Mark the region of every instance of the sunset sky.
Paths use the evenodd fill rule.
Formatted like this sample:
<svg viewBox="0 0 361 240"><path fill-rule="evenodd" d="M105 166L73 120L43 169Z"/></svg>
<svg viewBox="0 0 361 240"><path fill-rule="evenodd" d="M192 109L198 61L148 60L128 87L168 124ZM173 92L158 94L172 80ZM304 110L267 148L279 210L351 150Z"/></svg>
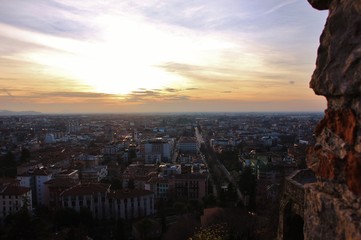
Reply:
<svg viewBox="0 0 361 240"><path fill-rule="evenodd" d="M322 111L327 107L324 97L315 95L309 87L310 78L314 69L319 38L328 13L315 10L304 0L198 0L193 1L181 0L19 0L0 0L0 110L26 111L31 110L47 113L95 113L151 112L270 111Z"/></svg>

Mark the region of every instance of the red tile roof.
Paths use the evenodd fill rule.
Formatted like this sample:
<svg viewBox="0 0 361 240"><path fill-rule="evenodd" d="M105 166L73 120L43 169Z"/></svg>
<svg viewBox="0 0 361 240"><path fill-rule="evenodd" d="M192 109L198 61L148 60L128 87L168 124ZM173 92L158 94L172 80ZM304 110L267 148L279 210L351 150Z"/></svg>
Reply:
<svg viewBox="0 0 361 240"><path fill-rule="evenodd" d="M31 189L26 187L16 186L6 186L0 193L0 195L18 196L23 195L31 191Z"/></svg>
<svg viewBox="0 0 361 240"><path fill-rule="evenodd" d="M0 178L0 185L19 185L20 180L19 180L15 178L10 178L2 177L4 178Z"/></svg>
<svg viewBox="0 0 361 240"><path fill-rule="evenodd" d="M62 194L62 196L74 196L87 195L91 195L99 193L104 193L108 191L110 187L110 184L96 183L89 183L85 184L77 185L69 189L65 190Z"/></svg>
<svg viewBox="0 0 361 240"><path fill-rule="evenodd" d="M48 181L47 180L44 184L48 185L49 188L69 188L76 185L80 183L80 181L75 179L63 178L58 178L56 179L52 179Z"/></svg>
<svg viewBox="0 0 361 240"><path fill-rule="evenodd" d="M109 198L117 199L121 199L137 197L148 195L152 195L154 193L151 191L140 189L121 189L123 190L119 190L111 191L108 196L109 196Z"/></svg>
<svg viewBox="0 0 361 240"><path fill-rule="evenodd" d="M147 182L150 183L154 183L152 184L159 183L167 183L170 181L166 178L163 178L153 177Z"/></svg>

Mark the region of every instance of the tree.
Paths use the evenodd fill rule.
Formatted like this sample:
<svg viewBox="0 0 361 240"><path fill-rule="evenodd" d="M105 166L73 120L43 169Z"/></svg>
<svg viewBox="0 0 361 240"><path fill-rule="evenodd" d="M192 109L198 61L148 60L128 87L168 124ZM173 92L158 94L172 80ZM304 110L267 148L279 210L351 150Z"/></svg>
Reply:
<svg viewBox="0 0 361 240"><path fill-rule="evenodd" d="M22 148L20 159L23 163L24 161L28 160L31 156L31 154L29 150L30 149L24 148Z"/></svg>
<svg viewBox="0 0 361 240"><path fill-rule="evenodd" d="M123 189L122 180L117 178L113 178L111 181L111 189L116 190L122 189L122 187Z"/></svg>
<svg viewBox="0 0 361 240"><path fill-rule="evenodd" d="M250 202L249 200L249 205L250 209L254 209L255 207L255 203L256 183L256 178L251 168L249 167L245 167L240 176L239 184L239 188L245 197L248 196L249 196Z"/></svg>
<svg viewBox="0 0 361 240"><path fill-rule="evenodd" d="M60 229L64 227L70 227L78 225L79 221L79 217L77 213L74 209L68 208L62 208L64 209L59 209L55 212L54 217L54 223L57 229L59 228Z"/></svg>
<svg viewBox="0 0 361 240"><path fill-rule="evenodd" d="M128 188L131 189L135 189L135 183L134 179L129 179L128 184Z"/></svg>
<svg viewBox="0 0 361 240"><path fill-rule="evenodd" d="M184 214L188 212L188 209L186 204L182 202L176 202L173 204L173 208L179 215Z"/></svg>
<svg viewBox="0 0 361 240"><path fill-rule="evenodd" d="M204 207L206 208L208 207L212 207L216 206L217 202L217 201L216 197L212 194L210 194L206 196L202 199Z"/></svg>
<svg viewBox="0 0 361 240"><path fill-rule="evenodd" d="M16 163L14 154L10 151L1 159L0 163L0 167L2 175L6 177L15 177L16 175Z"/></svg>
<svg viewBox="0 0 361 240"><path fill-rule="evenodd" d="M15 239L50 239L50 234L51 224L43 219L44 218L30 216L27 210L20 209L20 211L14 214L8 216L5 220L5 229L4 233L0 238L3 239L7 239L11 240Z"/></svg>
<svg viewBox="0 0 361 240"><path fill-rule="evenodd" d="M149 239L148 235L152 228L152 224L150 220L146 218L142 219L137 225L138 225L138 229L142 240L144 240Z"/></svg>
<svg viewBox="0 0 361 240"><path fill-rule="evenodd" d="M229 233L228 233L226 224L213 224L215 225L208 226L204 228L200 228L199 231L196 232L192 238L189 238L189 240L220 240L229 239Z"/></svg>

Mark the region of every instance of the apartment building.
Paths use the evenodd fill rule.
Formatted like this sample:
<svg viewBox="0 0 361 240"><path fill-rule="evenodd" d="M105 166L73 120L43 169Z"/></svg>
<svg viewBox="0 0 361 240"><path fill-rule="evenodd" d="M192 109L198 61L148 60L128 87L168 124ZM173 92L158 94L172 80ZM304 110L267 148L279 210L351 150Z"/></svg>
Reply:
<svg viewBox="0 0 361 240"><path fill-rule="evenodd" d="M110 189L110 184L92 183L88 184L84 184L78 185L64 191L61 195L61 203L62 207L67 207L78 211L82 208L88 208L92 213L94 218L101 219L132 219L152 215L155 213L154 206L154 196L153 192L145 190L137 189L132 190L128 189L114 191Z"/></svg>
<svg viewBox="0 0 361 240"><path fill-rule="evenodd" d="M197 137L186 137L184 136L180 138L178 142L178 149L180 153L195 153L195 154L199 152L200 147L198 142L196 138Z"/></svg>
<svg viewBox="0 0 361 240"><path fill-rule="evenodd" d="M16 186L10 185L0 186L0 219L3 219L9 215L18 212L25 207L28 211L31 211L32 207L32 202L31 189L27 187Z"/></svg>
<svg viewBox="0 0 361 240"><path fill-rule="evenodd" d="M145 159L145 163L170 162L172 158L174 149L173 150L174 143L173 139L155 138L145 141L144 140L141 144L140 149L141 154L143 155Z"/></svg>
<svg viewBox="0 0 361 240"><path fill-rule="evenodd" d="M32 192L32 204L35 206L45 205L47 196L45 188L45 182L49 181L52 177L52 173L46 172L48 171L44 168L36 168L34 169L29 171L25 173L18 175L17 174L17 179L20 180L20 186L30 188Z"/></svg>

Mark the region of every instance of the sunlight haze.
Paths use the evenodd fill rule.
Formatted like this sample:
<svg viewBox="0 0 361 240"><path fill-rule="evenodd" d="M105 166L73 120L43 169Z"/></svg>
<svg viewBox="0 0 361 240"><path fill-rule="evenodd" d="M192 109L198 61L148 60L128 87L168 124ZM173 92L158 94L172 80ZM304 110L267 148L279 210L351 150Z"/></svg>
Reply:
<svg viewBox="0 0 361 240"><path fill-rule="evenodd" d="M307 1L284 0L250 1L246 0L206 1L109 1L27 0L0 0L0 109L19 111L31 110L49 113L106 112L112 113L127 112L157 112L248 111L323 111L327 101L321 96L316 96L308 86L315 64L318 40L326 19L326 12L318 12L310 7Z"/></svg>

